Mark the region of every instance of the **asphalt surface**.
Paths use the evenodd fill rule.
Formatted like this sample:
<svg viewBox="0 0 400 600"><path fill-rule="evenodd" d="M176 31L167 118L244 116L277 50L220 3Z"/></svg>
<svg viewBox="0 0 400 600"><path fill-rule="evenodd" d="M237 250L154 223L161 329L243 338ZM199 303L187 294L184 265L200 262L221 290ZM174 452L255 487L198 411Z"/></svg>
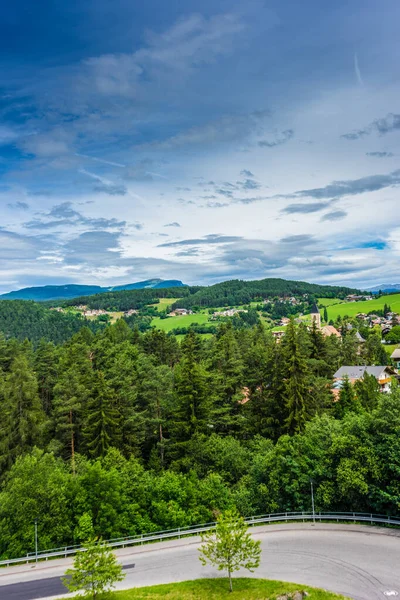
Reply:
<svg viewBox="0 0 400 600"><path fill-rule="evenodd" d="M322 588L336 592L357 600L376 600L400 596L400 531L374 527L351 525L292 523L291 524L257 527L252 530L254 537L261 540L262 556L260 568L251 576L256 577L285 580ZM222 575L216 569L202 566L198 558L199 538L188 538L181 540L129 548L120 551L116 554L125 568L126 578L118 585L117 589L175 582L206 577L217 577ZM60 578L71 563L71 559L39 563L38 566L24 565L0 570L0 600L35 600L66 596ZM249 576L248 571L242 571L237 576Z"/></svg>

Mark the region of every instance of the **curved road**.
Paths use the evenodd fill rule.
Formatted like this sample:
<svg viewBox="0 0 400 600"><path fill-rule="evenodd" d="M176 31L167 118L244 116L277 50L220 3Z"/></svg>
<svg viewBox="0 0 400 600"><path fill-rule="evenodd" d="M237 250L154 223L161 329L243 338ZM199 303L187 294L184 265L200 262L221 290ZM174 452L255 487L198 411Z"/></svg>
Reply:
<svg viewBox="0 0 400 600"><path fill-rule="evenodd" d="M262 556L260 568L251 576L290 581L324 588L358 600L382 600L386 597L400 597L400 531L367 526L327 524L292 523L285 525L277 525L258 527L252 530L254 537L261 540ZM205 577L216 577L222 574L211 567L202 567L198 559L199 538L188 538L174 541L123 549L116 554L124 567L127 576L117 589L180 581ZM64 595L60 577L71 563L71 559L40 563L36 566L24 565L0 570L0 600L26 600L47 599ZM248 571L238 574L248 577Z"/></svg>

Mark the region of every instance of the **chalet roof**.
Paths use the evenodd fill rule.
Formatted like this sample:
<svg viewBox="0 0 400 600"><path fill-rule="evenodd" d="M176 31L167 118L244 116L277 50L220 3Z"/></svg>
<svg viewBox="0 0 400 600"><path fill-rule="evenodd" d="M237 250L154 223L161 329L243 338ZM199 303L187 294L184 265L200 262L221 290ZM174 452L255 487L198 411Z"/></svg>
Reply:
<svg viewBox="0 0 400 600"><path fill-rule="evenodd" d="M329 325L324 325L321 330L323 335L330 337L331 335L335 335L335 336L340 338L341 336L340 332L333 326Z"/></svg>
<svg viewBox="0 0 400 600"><path fill-rule="evenodd" d="M396 348L391 355L391 358L394 359L400 359L400 347L398 348Z"/></svg>
<svg viewBox="0 0 400 600"><path fill-rule="evenodd" d="M355 336L358 342L363 343L366 341L361 335L358 330L357 332L356 330L356 332Z"/></svg>
<svg viewBox="0 0 400 600"><path fill-rule="evenodd" d="M316 304L314 303L311 309L311 314L320 314L319 310Z"/></svg>
<svg viewBox="0 0 400 600"><path fill-rule="evenodd" d="M387 370L387 366L343 366L334 374L334 378L337 379L343 378L347 376L350 379L361 379L364 375L366 373L373 376L378 379L383 372Z"/></svg>

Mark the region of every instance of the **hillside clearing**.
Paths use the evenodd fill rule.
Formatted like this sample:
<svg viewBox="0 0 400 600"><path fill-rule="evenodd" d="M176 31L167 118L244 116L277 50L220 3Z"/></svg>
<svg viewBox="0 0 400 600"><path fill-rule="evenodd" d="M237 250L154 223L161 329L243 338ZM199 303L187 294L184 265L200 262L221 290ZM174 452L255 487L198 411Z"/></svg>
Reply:
<svg viewBox="0 0 400 600"><path fill-rule="evenodd" d="M333 305L327 308L328 316L329 319L336 320L339 315L342 317L346 315L350 317L354 317L359 313L369 313L378 310L383 310L385 304L388 304L394 312L400 313L400 293L398 294L386 295L379 298L367 301L341 303Z"/></svg>
<svg viewBox="0 0 400 600"><path fill-rule="evenodd" d="M343 303L343 300L342 300L338 298L318 298L317 301L319 307L328 307L336 304Z"/></svg>
<svg viewBox="0 0 400 600"><path fill-rule="evenodd" d="M150 306L154 307L157 311L163 311L167 309L170 306L179 300L181 299L179 298L160 298L158 303L151 304Z"/></svg>
<svg viewBox="0 0 400 600"><path fill-rule="evenodd" d="M179 328L188 327L193 324L196 323L200 325L209 324L209 315L205 313L196 313L187 315L171 317L164 319L157 317L153 318L151 322L151 326L164 331L168 333L174 329Z"/></svg>

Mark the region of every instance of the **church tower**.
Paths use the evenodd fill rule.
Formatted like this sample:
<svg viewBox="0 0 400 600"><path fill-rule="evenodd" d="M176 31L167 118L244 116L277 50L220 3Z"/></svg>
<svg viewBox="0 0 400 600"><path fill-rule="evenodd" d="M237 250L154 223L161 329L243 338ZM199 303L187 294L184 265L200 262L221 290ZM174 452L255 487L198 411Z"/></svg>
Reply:
<svg viewBox="0 0 400 600"><path fill-rule="evenodd" d="M316 325L318 329L321 329L321 316L318 308L315 302L311 309L311 322L315 322Z"/></svg>

